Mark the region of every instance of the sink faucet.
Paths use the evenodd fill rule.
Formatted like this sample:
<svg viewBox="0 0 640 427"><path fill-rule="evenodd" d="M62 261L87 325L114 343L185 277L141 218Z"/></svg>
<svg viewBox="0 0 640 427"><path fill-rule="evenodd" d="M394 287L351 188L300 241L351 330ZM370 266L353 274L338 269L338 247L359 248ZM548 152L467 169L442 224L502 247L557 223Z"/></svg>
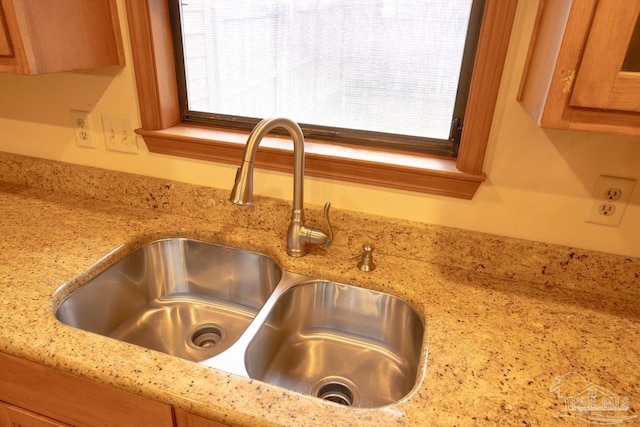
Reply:
<svg viewBox="0 0 640 427"><path fill-rule="evenodd" d="M281 127L288 131L293 140L294 149L293 194L293 205L290 224L287 233L287 252L290 257L301 257L307 254L307 244L320 245L325 248L330 246L333 239L329 217L330 202L325 203L324 215L328 231L314 227L310 227L304 224L303 184L304 174L304 137L302 131L296 122L284 117L272 117L261 121L254 128L248 138L243 157L243 161L237 172L235 182L231 194L230 199L234 204L244 206L252 205L253 185L253 168L258 146L265 135L274 128Z"/></svg>

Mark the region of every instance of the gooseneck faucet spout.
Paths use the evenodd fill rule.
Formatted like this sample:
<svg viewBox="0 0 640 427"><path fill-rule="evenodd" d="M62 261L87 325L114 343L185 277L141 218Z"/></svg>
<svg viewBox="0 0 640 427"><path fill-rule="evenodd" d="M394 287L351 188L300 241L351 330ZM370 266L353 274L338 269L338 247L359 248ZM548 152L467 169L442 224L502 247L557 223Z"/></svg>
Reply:
<svg viewBox="0 0 640 427"><path fill-rule="evenodd" d="M245 147L242 164L238 170L230 198L233 203L238 205L247 206L252 204L253 186L253 169L258 147L265 135L274 128L281 127L288 131L293 140L294 149L293 194L293 206L289 228L287 234L287 253L293 257L300 257L306 255L308 243L329 247L333 240L329 218L330 203L325 204L324 213L328 231L305 225L304 220L303 184L304 176L304 137L302 131L296 122L284 117L274 117L263 120L257 124L250 134Z"/></svg>

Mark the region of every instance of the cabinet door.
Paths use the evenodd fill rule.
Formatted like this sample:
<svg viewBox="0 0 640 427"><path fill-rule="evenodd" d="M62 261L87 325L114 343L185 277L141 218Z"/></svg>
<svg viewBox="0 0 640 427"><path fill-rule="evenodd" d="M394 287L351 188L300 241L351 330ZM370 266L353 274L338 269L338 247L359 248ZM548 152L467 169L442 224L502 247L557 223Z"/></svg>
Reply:
<svg viewBox="0 0 640 427"><path fill-rule="evenodd" d="M25 408L72 425L102 427L142 426L165 427L173 427L172 408L168 405L63 372L0 352L0 400L21 408Z"/></svg>
<svg viewBox="0 0 640 427"><path fill-rule="evenodd" d="M640 0L600 0L598 3L580 67L576 77L575 85L570 102L571 106L602 109L640 112L640 51L638 44L640 37L640 27L638 20L640 13Z"/></svg>
<svg viewBox="0 0 640 427"><path fill-rule="evenodd" d="M76 70L115 65L124 65L124 56L116 0L0 0L0 72L7 72L23 74L37 74Z"/></svg>
<svg viewBox="0 0 640 427"><path fill-rule="evenodd" d="M540 127L640 136L640 79L640 57L640 46L629 49L629 45L634 45L634 31L640 11L640 0L542 0L540 4L518 98ZM626 71L628 58L634 59L630 64L636 63L637 72ZM585 53L589 41L589 53ZM598 97L607 99L603 103ZM601 91L606 95L598 95Z"/></svg>
<svg viewBox="0 0 640 427"><path fill-rule="evenodd" d="M9 34L8 27L2 6L0 3L0 57L13 57L13 48Z"/></svg>
<svg viewBox="0 0 640 427"><path fill-rule="evenodd" d="M15 44L20 43L20 39L16 40L18 36L18 28L15 22L13 4L5 0L0 0L0 72L23 73L27 71L20 65L20 61L17 55L23 53L23 50L16 50Z"/></svg>
<svg viewBox="0 0 640 427"><path fill-rule="evenodd" d="M32 412L19 407L0 402L0 427L70 427L68 425Z"/></svg>
<svg viewBox="0 0 640 427"><path fill-rule="evenodd" d="M202 418L186 412L179 408L174 408L174 412L176 424L176 427L228 427L227 425L215 421Z"/></svg>

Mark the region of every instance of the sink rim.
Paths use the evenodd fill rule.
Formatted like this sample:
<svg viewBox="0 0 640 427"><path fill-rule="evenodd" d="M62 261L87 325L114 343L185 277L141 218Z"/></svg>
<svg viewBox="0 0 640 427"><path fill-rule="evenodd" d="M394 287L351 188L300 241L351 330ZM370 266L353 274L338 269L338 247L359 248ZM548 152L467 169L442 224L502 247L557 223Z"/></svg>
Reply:
<svg viewBox="0 0 640 427"><path fill-rule="evenodd" d="M135 251L145 246L163 241L182 240L186 240L204 244L218 246L264 256L269 259L277 265L284 275L285 270L280 259L267 251L262 249L246 248L216 241L215 236L209 236L209 240L203 237L196 237L189 233L158 233L144 234L118 245L92 263L85 269L75 276L59 285L53 293L51 297L52 310L54 317L57 309L63 301L76 291L101 274Z"/></svg>
<svg viewBox="0 0 640 427"><path fill-rule="evenodd" d="M90 333L102 339L115 339L126 345L130 344L146 351L144 347L114 338L80 329L60 321L55 315L59 306L76 291L136 250L150 244L168 240L186 240L209 245L213 245L260 255L269 259L280 269L282 276L262 307L237 340L228 348L218 355L195 363L208 368L213 368L227 374L234 374L247 379L251 382L258 382L267 386L285 390L325 404L337 406L343 410L367 411L384 409L397 406L410 399L422 386L425 381L429 348L428 314L418 309L412 304L400 296L366 286L355 285L293 272L285 269L278 258L257 250L244 248L199 237L192 237L188 235L164 235L151 235L120 244L75 277L60 285L52 295L52 310L55 320L64 326ZM419 319L422 327L422 341L420 347L414 382L409 392L399 399L381 406L369 407L345 406L305 393L254 378L249 375L244 364L246 349L266 320L274 305L284 293L295 287L318 282L328 282L371 291L397 299L407 305ZM235 354L235 361L242 360L241 366L230 367L225 365L225 361L233 360ZM156 352L174 358L181 358L161 351ZM239 349L244 349L238 358Z"/></svg>

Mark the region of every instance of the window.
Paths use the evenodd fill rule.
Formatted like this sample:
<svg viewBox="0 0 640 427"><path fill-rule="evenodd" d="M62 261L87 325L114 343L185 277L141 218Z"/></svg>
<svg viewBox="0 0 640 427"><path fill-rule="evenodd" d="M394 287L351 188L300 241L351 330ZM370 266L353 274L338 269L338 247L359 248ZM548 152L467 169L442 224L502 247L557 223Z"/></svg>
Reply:
<svg viewBox="0 0 640 427"><path fill-rule="evenodd" d="M470 199L484 179L482 167L502 70L516 6L516 0L486 0L466 108L466 120L457 159L384 149L326 144L308 137L306 173L315 176ZM170 22L168 0L126 0L127 11L142 123L142 128L136 131L143 136L150 152L237 164L240 160L248 132L225 127L213 129L185 123L180 113ZM257 154L256 167L287 171L292 169L291 141L282 142L274 137L272 144L266 138Z"/></svg>
<svg viewBox="0 0 640 427"><path fill-rule="evenodd" d="M455 157L466 104L472 63L484 4L483 0L269 0L190 0L186 2L172 0L172 20L183 122L252 128L261 118L279 115L290 117L301 124L306 136L333 141L402 148Z"/></svg>

